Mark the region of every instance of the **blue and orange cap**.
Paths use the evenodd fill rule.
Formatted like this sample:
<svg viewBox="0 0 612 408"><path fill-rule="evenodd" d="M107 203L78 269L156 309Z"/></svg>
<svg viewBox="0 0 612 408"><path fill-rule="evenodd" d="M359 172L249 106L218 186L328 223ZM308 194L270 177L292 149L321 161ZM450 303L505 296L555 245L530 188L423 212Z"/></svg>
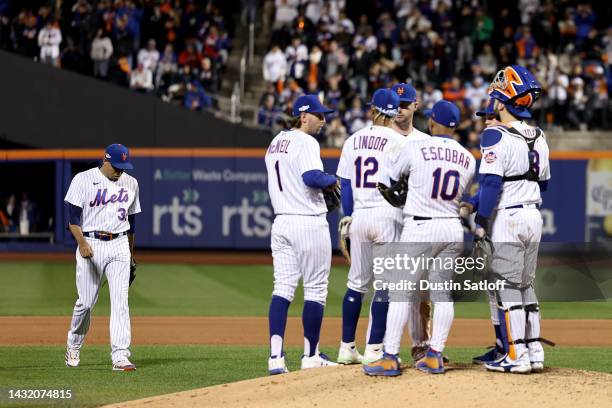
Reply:
<svg viewBox="0 0 612 408"><path fill-rule="evenodd" d="M105 160L109 162L113 167L118 169L125 170L133 169L133 166L130 161L129 151L128 148L121 144L111 144L106 148L105 153Z"/></svg>

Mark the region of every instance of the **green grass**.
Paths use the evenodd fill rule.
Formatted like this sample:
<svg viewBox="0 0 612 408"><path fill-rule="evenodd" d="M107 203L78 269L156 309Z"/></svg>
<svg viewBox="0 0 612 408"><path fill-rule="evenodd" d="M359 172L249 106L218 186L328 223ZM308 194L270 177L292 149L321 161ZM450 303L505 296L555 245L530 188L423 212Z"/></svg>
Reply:
<svg viewBox="0 0 612 408"><path fill-rule="evenodd" d="M74 369L65 368L63 360L64 348L60 346L0 346L0 382L6 394L6 388L19 388L72 389L76 399L72 404L78 406L92 406L197 388L263 376L267 374L267 347L221 346L181 346L133 346L133 360L139 368L134 372L114 372L110 369L109 348L105 346L87 346L83 349L81 367ZM568 367L612 373L612 348L564 348L547 349L547 365L553 367ZM446 352L453 362L469 362L473 356L482 352L482 348L449 348ZM292 347L287 352L290 371L298 369L302 348ZM338 351L334 348L323 348L333 358ZM239 361L240 370L230 368ZM1 394L0 401L7 397ZM404 355L405 362L410 357Z"/></svg>
<svg viewBox="0 0 612 408"><path fill-rule="evenodd" d="M130 291L131 315L139 316L266 316L272 288L273 275L271 266L252 265L240 266L139 264L138 277ZM70 315L76 296L74 263L6 262L0 264L0 315ZM548 319L587 318L612 319L612 302L590 302L543 302L543 316ZM326 316L340 316L342 299L346 290L347 267L334 267L330 277L329 292ZM539 280L537 287L544 291L555 289L567 291L576 286L576 274L568 274L568 270L547 268L538 273ZM481 302L457 302L456 307L456 317L485 318L490 314L481 292ZM94 315L108 315L110 310L107 284L101 291ZM597 279L596 289L612 299L612 280L600 275ZM290 314L297 317L301 314L302 293L299 287ZM367 315L367 307L363 307L363 315Z"/></svg>

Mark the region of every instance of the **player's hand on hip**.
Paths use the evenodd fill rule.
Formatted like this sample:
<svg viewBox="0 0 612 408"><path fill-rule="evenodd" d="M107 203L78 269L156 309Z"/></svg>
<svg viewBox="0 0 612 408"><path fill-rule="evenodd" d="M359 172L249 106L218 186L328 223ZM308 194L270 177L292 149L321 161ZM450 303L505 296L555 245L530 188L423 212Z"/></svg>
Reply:
<svg viewBox="0 0 612 408"><path fill-rule="evenodd" d="M93 251L91 247L87 241L86 241L79 245L79 251L80 255L84 258L89 258L93 257Z"/></svg>

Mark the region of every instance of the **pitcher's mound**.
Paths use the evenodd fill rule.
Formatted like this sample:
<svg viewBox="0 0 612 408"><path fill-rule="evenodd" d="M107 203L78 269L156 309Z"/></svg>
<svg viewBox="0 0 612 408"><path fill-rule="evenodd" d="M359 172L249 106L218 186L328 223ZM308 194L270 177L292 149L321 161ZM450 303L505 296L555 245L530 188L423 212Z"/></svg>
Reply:
<svg viewBox="0 0 612 408"><path fill-rule="evenodd" d="M463 365L454 365L444 375L430 375L407 367L401 376L393 378L368 377L363 374L360 366L322 368L238 382L149 398L112 405L114 407L277 407L375 407L394 406L468 407L517 406L545 408L554 407L607 406L612 400L612 375L608 374L568 369L547 369L544 373L527 375L496 373L490 373L479 367Z"/></svg>

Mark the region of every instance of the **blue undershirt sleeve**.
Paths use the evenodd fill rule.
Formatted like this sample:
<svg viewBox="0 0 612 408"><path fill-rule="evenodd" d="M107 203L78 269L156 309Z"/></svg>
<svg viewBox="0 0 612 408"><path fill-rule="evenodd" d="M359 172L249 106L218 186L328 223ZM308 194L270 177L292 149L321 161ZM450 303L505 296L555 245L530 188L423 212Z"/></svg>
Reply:
<svg viewBox="0 0 612 408"><path fill-rule="evenodd" d="M341 197L343 213L347 216L351 216L354 208L353 195L351 181L348 179L340 178L341 188Z"/></svg>
<svg viewBox="0 0 612 408"><path fill-rule="evenodd" d="M480 184L480 192L478 200L478 215L482 217L487 218L491 216L492 212L496 205L500 194L503 182L501 176L490 174L486 174L482 176Z"/></svg>
<svg viewBox="0 0 612 408"><path fill-rule="evenodd" d="M302 178L305 184L309 187L314 188L323 189L332 185L336 183L336 177L332 175L327 174L320 170L315 169L307 171L302 174Z"/></svg>
<svg viewBox="0 0 612 408"><path fill-rule="evenodd" d="M548 184L549 180L544 180L542 181L538 181L538 182L540 189L541 192L546 192L548 187Z"/></svg>
<svg viewBox="0 0 612 408"><path fill-rule="evenodd" d="M82 208L69 203L67 203L68 209L69 220L69 224L81 226L81 224Z"/></svg>
<svg viewBox="0 0 612 408"><path fill-rule="evenodd" d="M136 220L135 214L130 214L132 215L128 215L128 219L130 226L129 233L131 234L135 233L136 224L135 222L135 218Z"/></svg>

